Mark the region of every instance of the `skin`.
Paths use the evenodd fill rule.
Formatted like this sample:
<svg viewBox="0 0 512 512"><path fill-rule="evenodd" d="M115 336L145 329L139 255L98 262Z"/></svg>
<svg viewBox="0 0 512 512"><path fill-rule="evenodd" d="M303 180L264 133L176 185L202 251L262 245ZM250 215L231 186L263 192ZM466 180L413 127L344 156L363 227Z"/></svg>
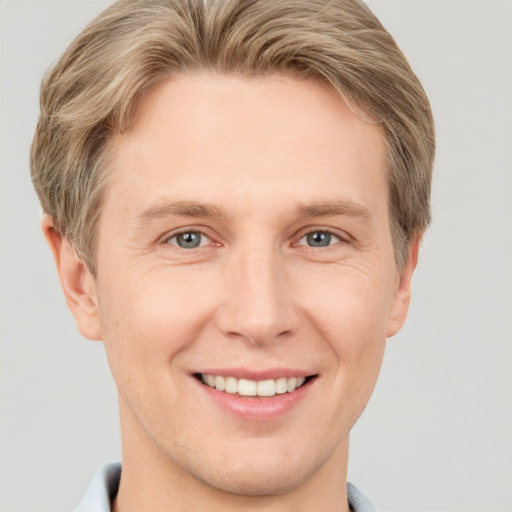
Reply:
<svg viewBox="0 0 512 512"><path fill-rule="evenodd" d="M110 179L98 228L97 273L94 278L46 216L42 227L54 254L64 291L81 333L88 338L103 341L119 394L123 453L123 474L114 509L120 512L143 510L187 510L348 511L346 489L349 431L368 402L379 372L387 338L397 333L405 321L419 241L411 243L408 262L401 274L396 270L389 224L385 144L379 127L360 120L333 90L324 85L281 75L256 78L200 74L175 77L158 84L144 99L132 129L111 139ZM270 421L249 420L227 413L210 398L193 374L206 368L295 368L317 375L294 408ZM200 247L180 248L177 232L202 233ZM326 246L311 246L311 233L328 233Z"/></svg>

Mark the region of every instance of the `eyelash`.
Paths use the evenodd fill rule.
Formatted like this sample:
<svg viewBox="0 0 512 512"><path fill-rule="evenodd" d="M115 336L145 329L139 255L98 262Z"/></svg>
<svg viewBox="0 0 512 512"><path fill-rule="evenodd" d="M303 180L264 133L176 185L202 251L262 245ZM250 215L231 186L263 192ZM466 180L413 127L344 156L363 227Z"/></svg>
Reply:
<svg viewBox="0 0 512 512"><path fill-rule="evenodd" d="M337 234L332 231L324 229L313 229L302 234L298 241L293 245L302 246L306 246L310 248L329 248L345 241L341 236ZM314 235L320 235L328 237L328 241L327 245L314 246L307 243L301 244L300 242L305 239L309 242L308 237L312 237ZM330 243L334 237L336 243Z"/></svg>
<svg viewBox="0 0 512 512"><path fill-rule="evenodd" d="M206 238L206 239L211 241L211 238L199 230L189 229L190 230L185 230L174 234L170 236L165 238L164 243L173 245L181 249L188 250L205 246L202 239ZM191 234L195 234L201 237L199 245L196 247L187 248L179 246L178 243L172 243L171 240L177 240L179 236L187 235Z"/></svg>
<svg viewBox="0 0 512 512"><path fill-rule="evenodd" d="M344 237L334 231L323 228L316 228L303 231L297 241L293 243L293 246L303 246L315 249L327 249L335 245L342 243L348 243L346 236ZM179 232L165 238L164 243L172 245L184 250L189 250L204 247L209 244L205 243L204 239L208 240L212 243L212 239L200 230L196 229L187 229ZM191 247L183 247L178 244L178 237L185 235L192 235L192 234L200 236L199 245ZM327 245L312 246L307 243L299 243L303 240L312 235L325 235L329 237ZM330 243L334 237L335 243ZM173 240L177 241L174 243L171 241Z"/></svg>

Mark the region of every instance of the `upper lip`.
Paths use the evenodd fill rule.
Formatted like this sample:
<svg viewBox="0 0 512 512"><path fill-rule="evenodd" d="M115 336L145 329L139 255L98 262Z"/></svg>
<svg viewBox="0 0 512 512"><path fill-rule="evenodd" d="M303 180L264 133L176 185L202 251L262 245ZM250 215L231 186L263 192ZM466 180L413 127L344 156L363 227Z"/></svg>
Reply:
<svg viewBox="0 0 512 512"><path fill-rule="evenodd" d="M206 368L193 373L200 374L217 376L232 377L239 379L244 379L258 381L273 379L277 379L283 377L307 377L316 375L316 372L301 369L291 368L271 368L262 370L260 369L236 368Z"/></svg>

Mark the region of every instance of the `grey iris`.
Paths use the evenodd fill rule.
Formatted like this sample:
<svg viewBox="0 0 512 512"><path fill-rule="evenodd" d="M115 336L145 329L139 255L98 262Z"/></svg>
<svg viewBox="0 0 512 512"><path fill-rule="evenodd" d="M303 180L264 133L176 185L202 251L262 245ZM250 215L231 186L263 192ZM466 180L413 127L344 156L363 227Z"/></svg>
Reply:
<svg viewBox="0 0 512 512"><path fill-rule="evenodd" d="M331 234L324 232L318 231L316 232L312 232L307 235L307 242L309 246L316 247L325 247L330 245L331 239Z"/></svg>
<svg viewBox="0 0 512 512"><path fill-rule="evenodd" d="M176 241L179 247L187 249L191 249L200 246L201 240L201 234L196 232L185 232L187 233L182 233L176 236Z"/></svg>

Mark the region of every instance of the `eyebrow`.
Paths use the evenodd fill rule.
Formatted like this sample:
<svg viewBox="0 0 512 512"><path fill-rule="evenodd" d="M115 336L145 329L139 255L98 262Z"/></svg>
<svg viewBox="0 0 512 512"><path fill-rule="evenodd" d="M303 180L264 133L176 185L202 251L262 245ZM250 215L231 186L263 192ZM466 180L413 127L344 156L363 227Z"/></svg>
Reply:
<svg viewBox="0 0 512 512"><path fill-rule="evenodd" d="M370 221L372 218L370 211L362 205L349 200L327 200L299 206L296 212L298 216L303 217L340 216L359 218L366 221Z"/></svg>
<svg viewBox="0 0 512 512"><path fill-rule="evenodd" d="M145 224L155 219L164 218L170 216L194 217L217 218L225 217L220 209L214 205L206 203L200 203L185 201L172 202L164 201L157 204L146 210L136 218L141 224Z"/></svg>
<svg viewBox="0 0 512 512"><path fill-rule="evenodd" d="M220 208L212 204L187 201L169 202L171 201L162 201L146 210L136 218L142 224L146 224L155 219L165 218L169 216L192 217L198 217L218 219L226 217ZM349 200L327 200L301 205L296 209L296 215L301 218L310 217L335 216L344 216L358 218L368 221L372 218L370 211L364 206Z"/></svg>

